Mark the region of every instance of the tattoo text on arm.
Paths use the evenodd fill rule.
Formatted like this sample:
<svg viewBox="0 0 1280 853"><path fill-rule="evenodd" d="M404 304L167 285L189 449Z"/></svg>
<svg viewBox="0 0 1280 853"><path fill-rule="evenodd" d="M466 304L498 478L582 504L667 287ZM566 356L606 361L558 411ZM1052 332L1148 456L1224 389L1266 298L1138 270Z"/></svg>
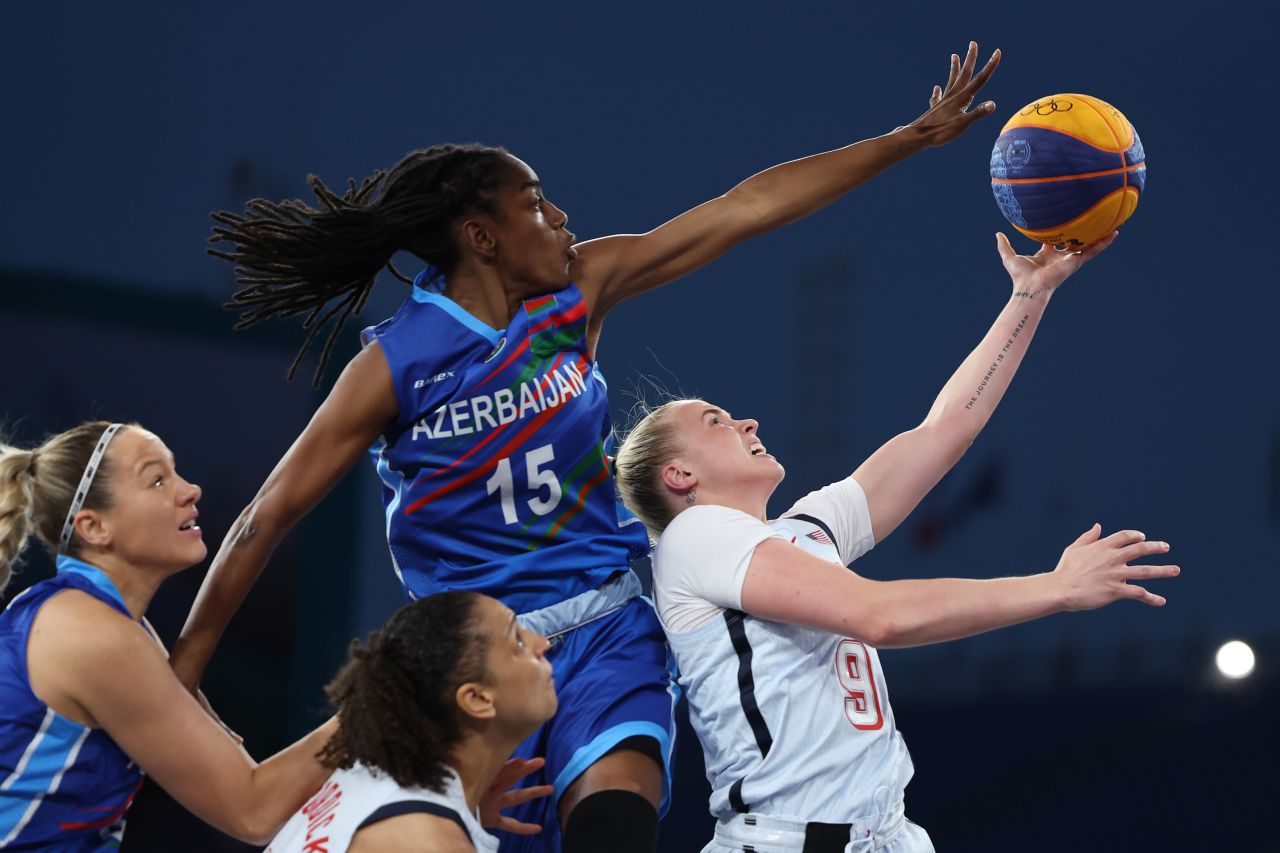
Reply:
<svg viewBox="0 0 1280 853"><path fill-rule="evenodd" d="M1014 345L1021 332L1030 318L1030 314L1024 314L1020 321L998 353L981 380L970 399L965 405L966 410L972 409L980 397L999 366Z"/></svg>

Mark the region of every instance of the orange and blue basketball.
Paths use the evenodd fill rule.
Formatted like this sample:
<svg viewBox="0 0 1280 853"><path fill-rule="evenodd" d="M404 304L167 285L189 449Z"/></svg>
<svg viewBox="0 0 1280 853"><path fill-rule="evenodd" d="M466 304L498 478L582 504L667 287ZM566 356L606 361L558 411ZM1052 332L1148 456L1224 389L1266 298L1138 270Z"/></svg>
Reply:
<svg viewBox="0 0 1280 853"><path fill-rule="evenodd" d="M993 193L1003 214L1018 231L1036 241L1059 246L1082 247L1105 237L1134 213L1144 188L1146 173L1145 154L1136 130L1120 111L1102 100L1081 94L1061 94L1039 99L1021 109L1004 125L992 151L990 166Z"/></svg>

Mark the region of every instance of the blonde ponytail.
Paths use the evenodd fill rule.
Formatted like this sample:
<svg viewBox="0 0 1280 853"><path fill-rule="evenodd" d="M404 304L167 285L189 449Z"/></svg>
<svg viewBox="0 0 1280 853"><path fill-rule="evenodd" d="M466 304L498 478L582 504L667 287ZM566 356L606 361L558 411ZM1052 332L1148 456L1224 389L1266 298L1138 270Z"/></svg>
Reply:
<svg viewBox="0 0 1280 853"><path fill-rule="evenodd" d="M672 400L649 411L630 431L618 449L614 464L615 479L620 496L626 505L645 525L651 536L656 539L674 517L669 494L660 481L659 473L662 465L680 453L681 448L677 442L668 414L672 407L685 400Z"/></svg>
<svg viewBox="0 0 1280 853"><path fill-rule="evenodd" d="M35 533L52 555L57 555L63 525L73 502L77 487L100 439L111 424L105 420L85 423L50 438L37 448L30 450L0 444L0 592L6 586L31 534ZM108 456L103 458L82 505L83 509L106 510L112 505L111 483L113 467ZM65 553L74 554L78 552L80 541L73 535Z"/></svg>
<svg viewBox="0 0 1280 853"><path fill-rule="evenodd" d="M34 452L0 444L0 593L6 587L12 574L12 567L24 548L34 524L33 513L35 487L33 467Z"/></svg>

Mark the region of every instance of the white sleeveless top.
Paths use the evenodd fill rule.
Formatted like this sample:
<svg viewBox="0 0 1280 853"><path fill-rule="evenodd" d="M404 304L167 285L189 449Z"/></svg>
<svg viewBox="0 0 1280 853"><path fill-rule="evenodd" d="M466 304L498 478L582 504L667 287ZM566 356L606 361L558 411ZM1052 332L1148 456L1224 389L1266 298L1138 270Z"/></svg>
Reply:
<svg viewBox="0 0 1280 853"><path fill-rule="evenodd" d="M852 477L806 496L777 520L764 522L738 510L719 506L695 506L680 513L662 534L653 553L654 601L678 666L679 680L688 698L691 722L704 749L707 776L713 790L709 810L721 820L748 813L807 822L846 823L857 817L888 812L901 798L914 769L895 722L876 649L861 641L804 627L759 619L741 612L741 591L754 548L769 538L781 538L832 563L835 572L874 546L865 494Z"/></svg>
<svg viewBox="0 0 1280 853"><path fill-rule="evenodd" d="M468 811L460 779L451 769L441 794L418 787L404 788L388 774L356 763L351 769L337 769L315 795L295 813L267 847L266 853L339 853L347 850L355 834L363 827L381 820L409 813L428 813L452 820L465 830L476 850L482 853L497 853L499 840L482 829L478 815Z"/></svg>

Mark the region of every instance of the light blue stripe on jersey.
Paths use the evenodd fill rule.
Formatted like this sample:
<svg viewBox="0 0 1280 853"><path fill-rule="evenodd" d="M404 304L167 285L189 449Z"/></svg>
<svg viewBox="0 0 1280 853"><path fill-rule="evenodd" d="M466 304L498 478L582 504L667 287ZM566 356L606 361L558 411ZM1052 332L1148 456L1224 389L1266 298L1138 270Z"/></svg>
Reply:
<svg viewBox="0 0 1280 853"><path fill-rule="evenodd" d="M12 791L28 795L31 799L0 796L0 847L16 837L38 808L44 796L56 792L66 769L74 763L82 745L91 730L58 715L49 708L40 729L15 769L0 787L0 792Z"/></svg>
<svg viewBox="0 0 1280 853"><path fill-rule="evenodd" d="M101 591L128 611L127 607L121 594L108 576L98 568L72 557L65 555L60 555L56 561L56 571L61 574L73 574L83 577Z"/></svg>
<svg viewBox="0 0 1280 853"><path fill-rule="evenodd" d="M489 341L491 345L496 346L504 335L505 330L497 330L482 322L452 300L441 293L431 292L418 288L414 288L411 293L415 301L422 303L433 304L439 307L460 323Z"/></svg>
<svg viewBox="0 0 1280 853"><path fill-rule="evenodd" d="M393 516L401 504L404 491L404 475L400 472L392 469L386 453L387 445L385 438L380 437L368 452L374 457L376 470L383 485L395 495L387 504L385 510L386 525L385 531L389 544L392 533L391 529ZM402 587L411 600L416 598L406 583L394 551L389 548L393 568ZM394 484L392 474L395 479Z"/></svg>

